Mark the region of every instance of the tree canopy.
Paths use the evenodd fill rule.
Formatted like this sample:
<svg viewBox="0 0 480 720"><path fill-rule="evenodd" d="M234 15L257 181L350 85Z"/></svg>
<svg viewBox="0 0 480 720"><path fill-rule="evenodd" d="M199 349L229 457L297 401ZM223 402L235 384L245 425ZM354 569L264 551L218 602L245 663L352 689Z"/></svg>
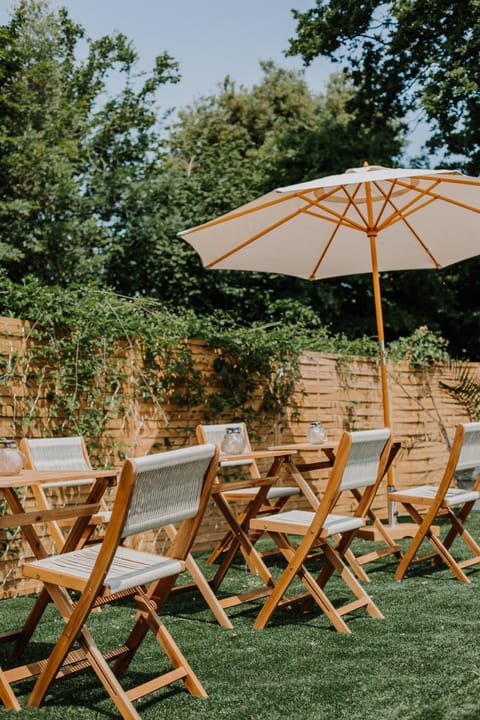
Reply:
<svg viewBox="0 0 480 720"><path fill-rule="evenodd" d="M159 144L157 110L154 103L158 86L178 79L176 63L166 54L159 56L150 76L142 82L135 76L136 52L126 37L120 34L89 41L87 59L79 60L76 55L78 43L85 35L84 29L72 21L65 10L51 11L43 0L20 0L9 24L0 28L0 247L2 263L11 278L19 280L31 273L48 283L104 279L110 255L115 252L128 228L124 221L134 206L138 217L144 202L150 207L145 191ZM123 80L124 86L115 98L106 96L108 75L115 71Z"/></svg>
<svg viewBox="0 0 480 720"><path fill-rule="evenodd" d="M307 12L293 11L297 21L296 36L290 43L289 54L299 54L308 65L316 56L326 56L340 63L357 90L351 105L357 110L359 121L375 124L378 118L387 117L404 123L407 117L412 124L424 119L428 124L430 133L426 143L428 150L475 175L480 174L480 66L478 62L480 51L480 5L477 0L371 0L360 2L353 0L316 0Z"/></svg>

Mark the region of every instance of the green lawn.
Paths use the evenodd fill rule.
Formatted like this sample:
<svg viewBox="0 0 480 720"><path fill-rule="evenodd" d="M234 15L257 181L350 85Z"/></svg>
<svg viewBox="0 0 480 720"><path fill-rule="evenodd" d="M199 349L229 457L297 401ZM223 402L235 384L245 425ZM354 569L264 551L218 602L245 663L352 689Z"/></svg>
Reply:
<svg viewBox="0 0 480 720"><path fill-rule="evenodd" d="M352 635L337 634L319 611L302 616L299 606L276 613L264 631L253 631L252 625L261 603L253 603L228 611L235 630L220 629L197 593L176 595L163 610L164 619L210 695L206 701L189 695L180 684L163 690L136 705L144 720L176 719L251 720L479 720L480 711L480 569L469 569L472 585L459 584L448 570L432 570L427 563L416 567L401 584L392 580L396 561L393 557L366 566L371 578L370 591L386 618L382 621L369 618L363 610L348 617ZM117 718L118 714L94 676L89 674L56 684L42 709L25 709L24 716L33 718L83 720ZM97 638L99 633L110 643L123 638L134 614L128 605L105 609L91 617L90 627ZM58 635L61 622L51 608L28 651L32 657L44 656L46 648ZM0 631L16 627L28 611L32 597L3 601ZM152 667L164 662L154 642L145 643L133 668L136 681ZM238 590L255 582L240 564L228 575L229 588ZM22 707L26 707L31 681L15 685ZM333 599L345 596L342 585L331 581L329 595ZM469 525L475 535L480 536L480 513L473 514ZM7 646L0 648L3 665L8 665ZM0 709L0 716L18 717L15 713ZM272 560L275 570L280 562Z"/></svg>

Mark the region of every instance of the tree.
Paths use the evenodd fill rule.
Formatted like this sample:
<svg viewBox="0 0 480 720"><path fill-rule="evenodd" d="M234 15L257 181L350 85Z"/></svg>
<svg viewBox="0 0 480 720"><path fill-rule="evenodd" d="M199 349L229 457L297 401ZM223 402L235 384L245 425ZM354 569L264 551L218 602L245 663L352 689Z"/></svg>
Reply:
<svg viewBox="0 0 480 720"><path fill-rule="evenodd" d="M48 283L66 283L105 279L105 267L111 253L122 241L125 230L124 217L134 214L139 226L150 207L150 199L144 195L144 187L152 166L152 158L160 153L161 141L155 104L157 90L161 85L178 79L175 62L166 54L158 57L151 76L145 79L134 74L137 55L130 42L120 34L87 41L87 58L81 61L76 58L77 43L85 37L84 29L72 21L65 10L51 11L43 0L20 0L13 9L10 24L0 27L0 242L1 262L11 278L18 281L30 273ZM115 97L104 99L107 77L113 70L124 80L124 86Z"/></svg>
<svg viewBox="0 0 480 720"><path fill-rule="evenodd" d="M307 65L320 54L340 62L357 90L351 103L359 121L374 125L384 117L404 124L406 117L416 122L423 117L428 123L431 133L426 143L427 149L438 156L442 153L458 167L459 160L467 172L476 175L480 173L480 66L478 62L480 47L480 5L477 0L400 0L387 2L372 0L361 2L350 0L316 0L314 7L305 12L293 11L297 21L296 36L290 43L289 54L300 54Z"/></svg>

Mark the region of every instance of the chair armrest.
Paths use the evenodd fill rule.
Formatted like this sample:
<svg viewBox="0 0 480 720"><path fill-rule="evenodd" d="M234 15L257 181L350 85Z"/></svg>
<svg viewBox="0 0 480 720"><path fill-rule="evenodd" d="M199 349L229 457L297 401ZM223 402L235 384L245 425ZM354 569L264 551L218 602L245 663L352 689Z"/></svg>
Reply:
<svg viewBox="0 0 480 720"><path fill-rule="evenodd" d="M263 478L252 479L237 481L216 483L212 488L212 494L216 494L234 491L239 489L254 488L258 488L264 486L270 487L279 480L279 476L268 476Z"/></svg>

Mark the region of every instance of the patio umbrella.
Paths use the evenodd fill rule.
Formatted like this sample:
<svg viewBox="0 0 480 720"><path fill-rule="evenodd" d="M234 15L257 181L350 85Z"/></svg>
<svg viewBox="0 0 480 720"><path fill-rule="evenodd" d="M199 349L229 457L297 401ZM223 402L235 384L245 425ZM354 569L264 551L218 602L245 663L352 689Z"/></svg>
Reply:
<svg viewBox="0 0 480 720"><path fill-rule="evenodd" d="M270 272L315 280L329 277L367 273L372 275L380 363L384 424L390 428L392 424L387 373L379 272L413 269L440 268L480 254L480 178L468 177L457 171L377 167L366 165L343 173L276 189L216 219L179 233L199 254L206 268Z"/></svg>

